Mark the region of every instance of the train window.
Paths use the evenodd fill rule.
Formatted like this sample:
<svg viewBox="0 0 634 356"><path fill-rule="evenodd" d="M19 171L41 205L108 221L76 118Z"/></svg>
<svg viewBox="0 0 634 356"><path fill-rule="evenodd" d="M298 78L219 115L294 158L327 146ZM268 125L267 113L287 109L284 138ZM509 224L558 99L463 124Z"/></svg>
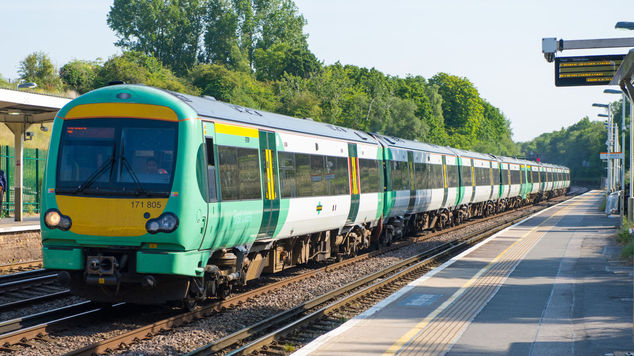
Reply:
<svg viewBox="0 0 634 356"><path fill-rule="evenodd" d="M361 193L365 193L378 192L382 190L381 183L380 174L381 170L379 168L380 161L368 159L359 159L359 169L361 188Z"/></svg>
<svg viewBox="0 0 634 356"><path fill-rule="evenodd" d="M328 189L324 176L324 167L325 157L320 155L310 155L310 172L312 191L312 196L321 196L328 195Z"/></svg>
<svg viewBox="0 0 634 356"><path fill-rule="evenodd" d="M432 164L431 163L428 167L429 171L429 185L431 189L445 188L444 187L444 180L443 169L442 165Z"/></svg>
<svg viewBox="0 0 634 356"><path fill-rule="evenodd" d="M208 184L209 196L209 201L217 201L216 173L216 168L214 162L214 155L213 138L206 138L207 167Z"/></svg>
<svg viewBox="0 0 634 356"><path fill-rule="evenodd" d="M475 170L475 178L476 184L477 186L490 185L490 170L489 168L479 167L475 167L474 172Z"/></svg>
<svg viewBox="0 0 634 356"><path fill-rule="evenodd" d="M311 180L310 159L310 155L306 154L294 153L295 160L296 176L297 193L296 197L307 197L312 196L312 184Z"/></svg>
<svg viewBox="0 0 634 356"><path fill-rule="evenodd" d="M398 190L402 190L403 188L403 178L402 169L399 161L391 161L389 165L390 165L391 185L391 189L395 191Z"/></svg>
<svg viewBox="0 0 634 356"><path fill-rule="evenodd" d="M458 171L459 167L457 166L446 165L447 173L447 184L448 188L458 187L459 181L459 176Z"/></svg>
<svg viewBox="0 0 634 356"><path fill-rule="evenodd" d="M462 165L461 167L462 185L466 187L467 186L471 186L473 185L473 181L471 171L471 166L469 165Z"/></svg>
<svg viewBox="0 0 634 356"><path fill-rule="evenodd" d="M236 200L261 199L261 189L260 172L258 150L254 149L243 148L224 146L218 146L219 163L218 168L220 176L221 190L221 196L223 200Z"/></svg>
<svg viewBox="0 0 634 356"><path fill-rule="evenodd" d="M422 163L415 163L415 181L416 189L420 190L429 188L428 179L428 167L426 164Z"/></svg>
<svg viewBox="0 0 634 356"><path fill-rule="evenodd" d="M512 185L517 184L521 184L520 171L518 170L511 170L511 183Z"/></svg>
<svg viewBox="0 0 634 356"><path fill-rule="evenodd" d="M325 180L328 187L328 195L337 195L350 194L350 192L348 162L348 158L344 157L333 157L329 156L325 157L326 161L325 174Z"/></svg>
<svg viewBox="0 0 634 356"><path fill-rule="evenodd" d="M531 172L532 176L532 183L539 183L539 176L537 171L534 170Z"/></svg>
<svg viewBox="0 0 634 356"><path fill-rule="evenodd" d="M295 154L288 152L278 152L279 171L280 181L280 194L282 198L288 198L297 196L297 189L295 179L296 172L295 167Z"/></svg>

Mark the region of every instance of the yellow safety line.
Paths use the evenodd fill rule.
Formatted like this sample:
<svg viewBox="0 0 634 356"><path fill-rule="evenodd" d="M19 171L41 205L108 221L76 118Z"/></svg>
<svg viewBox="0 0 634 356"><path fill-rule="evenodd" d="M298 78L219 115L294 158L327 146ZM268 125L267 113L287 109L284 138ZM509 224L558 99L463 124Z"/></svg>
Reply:
<svg viewBox="0 0 634 356"><path fill-rule="evenodd" d="M484 267L481 269L468 281L448 299L413 328L400 338L387 350L383 354L383 356L394 355L407 343L429 324L433 319L450 305L472 285L477 281L479 277L483 274L494 264L498 261L513 247L537 229L556 216L562 215L563 212L580 203L581 200L562 209L558 212L552 215L541 223L533 228L523 235L516 241L499 254Z"/></svg>

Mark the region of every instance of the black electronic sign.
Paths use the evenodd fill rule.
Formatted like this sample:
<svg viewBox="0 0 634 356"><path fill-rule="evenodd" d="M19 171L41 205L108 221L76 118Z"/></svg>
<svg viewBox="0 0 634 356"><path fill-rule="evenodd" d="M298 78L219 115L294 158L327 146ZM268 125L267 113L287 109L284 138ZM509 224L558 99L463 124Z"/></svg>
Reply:
<svg viewBox="0 0 634 356"><path fill-rule="evenodd" d="M580 86L603 85L608 85L624 59L625 55L597 55L593 56L557 57L555 59L555 86Z"/></svg>

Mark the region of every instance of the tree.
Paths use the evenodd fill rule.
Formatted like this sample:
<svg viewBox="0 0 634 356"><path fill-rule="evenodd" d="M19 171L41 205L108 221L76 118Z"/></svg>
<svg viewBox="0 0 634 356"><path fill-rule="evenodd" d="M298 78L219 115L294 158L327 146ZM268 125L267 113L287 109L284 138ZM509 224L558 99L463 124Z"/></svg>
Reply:
<svg viewBox="0 0 634 356"><path fill-rule="evenodd" d="M279 105L278 99L273 92L273 87L269 84L260 82L255 79L252 74L243 72L232 71L221 65L205 64L200 64L193 69L190 73L192 83L200 90L202 94L212 96L219 100L248 107L270 111L274 111Z"/></svg>
<svg viewBox="0 0 634 356"><path fill-rule="evenodd" d="M205 52L204 59L214 64L227 64L230 68L234 68L243 61L247 62L250 68L254 67L256 48L266 51L274 45L283 43L296 52L295 58L308 58L301 52L308 51L306 37L303 32L303 27L306 22L302 15L298 14L298 10L291 0L209 0L206 11L205 19L206 19L204 40ZM240 70L245 68L240 64Z"/></svg>
<svg viewBox="0 0 634 356"><path fill-rule="evenodd" d="M39 88L50 91L61 91L63 86L62 81L58 75L56 70L49 57L44 52L34 52L26 57L23 61L20 62L18 73L19 73L21 79L27 82L35 82Z"/></svg>
<svg viewBox="0 0 634 356"><path fill-rule="evenodd" d="M460 148L464 148L471 147L477 137L477 132L483 118L484 110L478 91L467 78L462 78L444 73L438 73L428 81L429 83L438 87L438 91L443 99L442 105L444 122L450 136L450 142Z"/></svg>
<svg viewBox="0 0 634 356"><path fill-rule="evenodd" d="M258 80L280 80L285 73L306 78L320 70L321 65L313 53L301 47L293 47L289 44L284 42L280 42L266 49L260 48L256 49L254 55L254 66L256 70L256 76Z"/></svg>
<svg viewBox="0 0 634 356"><path fill-rule="evenodd" d="M199 41L202 35L204 13L206 0L114 0L107 18L108 25L120 39L114 44L127 50L132 50L153 56L178 74L184 74L195 65L200 49Z"/></svg>
<svg viewBox="0 0 634 356"><path fill-rule="evenodd" d="M139 52L129 51L119 56L115 56L106 61L103 66L98 72L95 82L97 87L103 86L112 81L116 81L120 80L127 83L148 85L175 91L196 94L199 92L187 84L185 80L176 77L170 69L166 68L155 58Z"/></svg>
<svg viewBox="0 0 634 356"><path fill-rule="evenodd" d="M81 94L85 93L96 88L95 80L96 80L98 71L101 67L100 63L96 61L74 60L61 67L60 70L60 76L65 85L70 89L74 90Z"/></svg>

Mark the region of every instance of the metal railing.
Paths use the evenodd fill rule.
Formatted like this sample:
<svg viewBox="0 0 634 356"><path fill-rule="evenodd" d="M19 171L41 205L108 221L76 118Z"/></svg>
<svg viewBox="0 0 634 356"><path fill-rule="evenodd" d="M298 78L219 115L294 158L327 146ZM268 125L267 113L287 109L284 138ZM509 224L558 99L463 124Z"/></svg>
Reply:
<svg viewBox="0 0 634 356"><path fill-rule="evenodd" d="M26 213L40 213L40 202L41 188L47 154L45 150L25 148L23 158L23 208ZM15 211L14 194L15 166L15 161L14 148L9 146L0 146L0 169L5 172L9 189L5 190L0 215L7 212L11 214Z"/></svg>

